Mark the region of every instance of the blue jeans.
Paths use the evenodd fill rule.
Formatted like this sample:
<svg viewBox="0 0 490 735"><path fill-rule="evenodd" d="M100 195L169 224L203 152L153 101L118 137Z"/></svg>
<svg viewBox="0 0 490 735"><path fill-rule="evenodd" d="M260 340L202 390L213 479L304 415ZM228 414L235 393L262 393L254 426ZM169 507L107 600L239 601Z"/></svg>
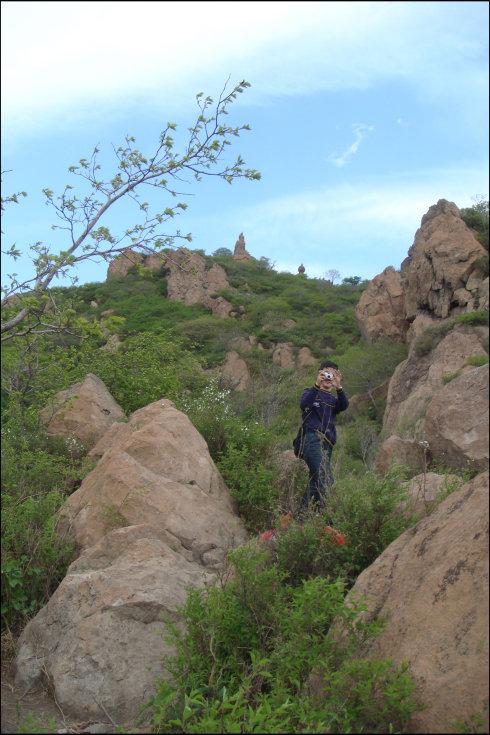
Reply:
<svg viewBox="0 0 490 735"><path fill-rule="evenodd" d="M316 505L316 509L319 513L325 505L325 497L327 489L334 483L331 467L331 458L333 447L314 430L306 430L304 437L304 446L302 457L308 465L309 471L309 482L302 499L300 507L300 515L304 513L307 509L311 500L315 501Z"/></svg>

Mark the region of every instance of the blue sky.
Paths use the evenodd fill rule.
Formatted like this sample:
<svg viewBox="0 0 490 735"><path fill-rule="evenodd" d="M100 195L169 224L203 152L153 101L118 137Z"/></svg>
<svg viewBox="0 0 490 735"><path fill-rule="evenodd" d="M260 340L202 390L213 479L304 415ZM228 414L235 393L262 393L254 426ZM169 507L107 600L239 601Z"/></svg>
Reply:
<svg viewBox="0 0 490 735"><path fill-rule="evenodd" d="M219 247L233 247L239 233L244 232L248 250L256 257L267 256L278 270L296 271L302 261L309 276L320 277L334 267L344 276L373 277L389 264L399 268L427 209L442 197L470 207L476 197L488 197L488 4L483 2L55 2L2 2L2 154L3 194L25 189L29 197L8 208L3 220L3 248L15 242L24 253L37 240L63 248L59 233L50 231L55 215L44 205L43 186L58 192L72 180L66 169L99 144L107 174L113 175L111 149L131 133L143 151L149 152L168 119L184 130L194 121L196 92L217 96L228 76L234 84L244 78L252 85L231 108L229 123L250 123L252 130L235 139L232 151L262 173L261 182L205 180L192 190L188 209L174 226L193 235L192 247L211 253ZM86 263L77 270L80 282L105 280L106 263ZM111 227L125 229L138 220L130 202L111 217ZM2 260L2 285L8 272L29 275L27 257L13 265Z"/></svg>

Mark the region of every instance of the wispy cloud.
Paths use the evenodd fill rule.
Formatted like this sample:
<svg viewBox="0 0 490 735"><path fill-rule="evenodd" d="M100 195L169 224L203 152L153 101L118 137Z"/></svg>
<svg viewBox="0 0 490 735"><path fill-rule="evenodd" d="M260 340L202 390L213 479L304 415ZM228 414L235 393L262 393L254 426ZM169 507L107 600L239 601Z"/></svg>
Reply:
<svg viewBox="0 0 490 735"><path fill-rule="evenodd" d="M240 229L245 233L248 249L256 258L265 255L276 263L277 268L295 272L301 258L310 275L320 275L330 268L337 268L345 275L357 274L370 279L388 265L398 267L406 255L422 217L441 197L451 200L461 207L473 205L472 197L481 193L473 188L477 184L483 192L487 184L487 174L483 166L481 170L469 169L443 169L399 175L395 185L391 179L366 181L327 187L269 199L253 206L236 208L198 221L195 225L197 247L205 245L199 242L199 233L219 232L219 242L231 247Z"/></svg>
<svg viewBox="0 0 490 735"><path fill-rule="evenodd" d="M327 161L338 167L343 167L358 151L361 141L374 131L374 127L361 123L356 123L352 125L352 129L355 139L353 143L341 154L333 153L327 157Z"/></svg>
<svg viewBox="0 0 490 735"><path fill-rule="evenodd" d="M125 2L115 6L113 2L6 2L2 3L2 111L6 135L17 135L41 131L54 122L65 127L113 112L116 107L142 104L158 109L192 104L194 94L202 89L208 93L218 90L228 73L237 81L244 77L253 83L253 88L244 98L245 105L267 100L276 95L302 95L327 90L366 89L378 81L397 78L417 86L421 94L454 99L456 90L472 99L486 95L486 35L482 31L483 3L435 2L417 3L395 2L287 2L278 7L276 2Z"/></svg>

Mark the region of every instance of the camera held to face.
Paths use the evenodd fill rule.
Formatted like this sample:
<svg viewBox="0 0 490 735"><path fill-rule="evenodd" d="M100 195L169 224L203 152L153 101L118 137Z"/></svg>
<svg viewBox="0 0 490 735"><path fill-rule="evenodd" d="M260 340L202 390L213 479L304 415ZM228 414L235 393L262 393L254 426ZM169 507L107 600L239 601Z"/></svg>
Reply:
<svg viewBox="0 0 490 735"><path fill-rule="evenodd" d="M334 376L333 373L332 373L328 371L323 371L322 374L323 379L328 380L333 380Z"/></svg>

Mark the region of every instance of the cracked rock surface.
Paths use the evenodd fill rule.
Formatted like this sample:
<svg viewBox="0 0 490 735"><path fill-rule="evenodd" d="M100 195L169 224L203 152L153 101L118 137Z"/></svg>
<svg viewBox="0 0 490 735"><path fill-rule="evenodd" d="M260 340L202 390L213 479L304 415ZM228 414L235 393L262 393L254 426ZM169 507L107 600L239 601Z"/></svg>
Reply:
<svg viewBox="0 0 490 735"><path fill-rule="evenodd" d="M90 453L100 461L60 511L59 531L76 540L81 553L47 604L26 627L20 639L16 664L16 684L28 688L47 678L62 709L72 716L99 718L107 712L117 721L134 717L140 705L153 693L157 676L165 675L164 661L174 650L163 638L164 618L179 623L178 607L184 603L188 587L200 588L213 580L229 548L245 543L248 535L234 510L228 491L209 454L206 442L185 415L169 400L159 400L135 412L127 423L114 423Z"/></svg>

